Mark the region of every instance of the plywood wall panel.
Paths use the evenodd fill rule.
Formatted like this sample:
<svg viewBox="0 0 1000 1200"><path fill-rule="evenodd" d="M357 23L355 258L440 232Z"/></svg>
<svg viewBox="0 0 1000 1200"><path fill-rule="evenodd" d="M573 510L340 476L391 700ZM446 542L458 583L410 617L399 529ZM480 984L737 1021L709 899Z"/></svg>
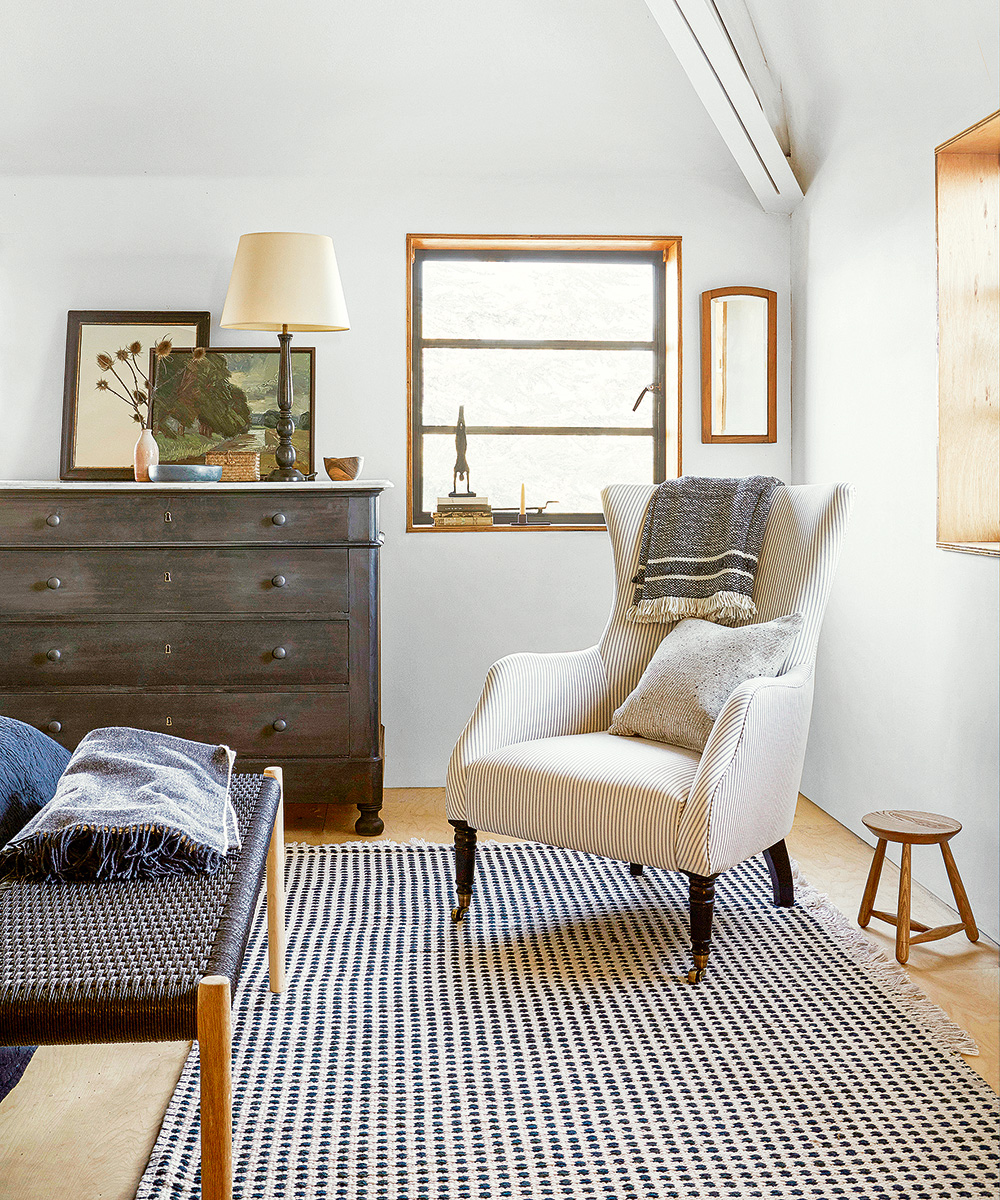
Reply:
<svg viewBox="0 0 1000 1200"><path fill-rule="evenodd" d="M939 436L938 541L950 543L1000 541L1000 279L1000 158L995 151L986 153L940 151L937 157L939 332Z"/></svg>

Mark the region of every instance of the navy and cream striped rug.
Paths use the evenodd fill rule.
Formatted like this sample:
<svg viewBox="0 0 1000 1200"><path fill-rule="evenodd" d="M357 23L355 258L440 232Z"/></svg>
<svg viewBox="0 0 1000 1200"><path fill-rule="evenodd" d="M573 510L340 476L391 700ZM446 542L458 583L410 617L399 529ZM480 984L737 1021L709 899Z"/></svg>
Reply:
<svg viewBox="0 0 1000 1200"><path fill-rule="evenodd" d="M634 879L625 864L534 845L485 845L478 853L476 902L464 925L450 924L452 853L446 846L371 844L288 848L289 988L282 997L268 992L265 923L259 911L235 1005L234 1100L236 1196L242 1200L496 1200L500 1198L609 1198L894 1197L900 1200L996 1196L997 1102L992 1092L955 1052L968 1038L904 984L902 973L869 951L813 890L802 886L797 909L774 909L764 864L752 861L726 874L717 885L716 926L709 978L698 987L687 985L686 880L659 870ZM136 1199L199 1196L198 1069L196 1048L184 1069Z"/></svg>

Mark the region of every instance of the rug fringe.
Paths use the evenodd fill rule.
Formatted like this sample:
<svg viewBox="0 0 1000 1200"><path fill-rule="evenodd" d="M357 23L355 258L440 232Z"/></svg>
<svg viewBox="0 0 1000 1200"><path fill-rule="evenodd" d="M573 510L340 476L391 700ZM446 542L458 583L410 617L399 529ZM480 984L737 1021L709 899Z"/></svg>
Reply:
<svg viewBox="0 0 1000 1200"><path fill-rule="evenodd" d="M820 892L804 878L797 864L792 861L796 905L806 909L840 940L855 962L869 973L886 994L927 1030L941 1047L967 1056L979 1056L979 1047L971 1035L959 1026L912 981L902 966L893 961L877 946L825 894Z"/></svg>

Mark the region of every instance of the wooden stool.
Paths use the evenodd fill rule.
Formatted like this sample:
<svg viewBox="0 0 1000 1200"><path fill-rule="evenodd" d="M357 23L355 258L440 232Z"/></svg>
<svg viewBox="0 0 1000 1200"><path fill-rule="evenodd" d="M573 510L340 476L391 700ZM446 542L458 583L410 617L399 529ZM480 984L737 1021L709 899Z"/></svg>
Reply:
<svg viewBox="0 0 1000 1200"><path fill-rule="evenodd" d="M962 827L958 821L937 814L907 810L891 810L866 814L861 820L879 839L874 855L857 921L861 927L866 927L873 916L896 926L896 959L901 963L907 962L911 945L943 938L964 930L970 942L977 942L979 934L970 905L948 842ZM961 923L932 928L910 918L911 877L911 845L939 843L957 907L962 919ZM888 840L902 844L897 914L891 914L873 909ZM916 936L910 937L913 930L918 931Z"/></svg>

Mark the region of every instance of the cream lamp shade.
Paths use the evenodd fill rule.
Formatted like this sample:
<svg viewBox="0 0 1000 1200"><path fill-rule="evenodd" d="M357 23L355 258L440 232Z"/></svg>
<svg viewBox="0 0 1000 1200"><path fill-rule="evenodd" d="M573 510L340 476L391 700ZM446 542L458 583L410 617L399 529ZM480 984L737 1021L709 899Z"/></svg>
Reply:
<svg viewBox="0 0 1000 1200"><path fill-rule="evenodd" d="M239 242L220 324L227 328L273 331L344 331L350 327L332 239L326 235L278 232L242 234Z"/></svg>

